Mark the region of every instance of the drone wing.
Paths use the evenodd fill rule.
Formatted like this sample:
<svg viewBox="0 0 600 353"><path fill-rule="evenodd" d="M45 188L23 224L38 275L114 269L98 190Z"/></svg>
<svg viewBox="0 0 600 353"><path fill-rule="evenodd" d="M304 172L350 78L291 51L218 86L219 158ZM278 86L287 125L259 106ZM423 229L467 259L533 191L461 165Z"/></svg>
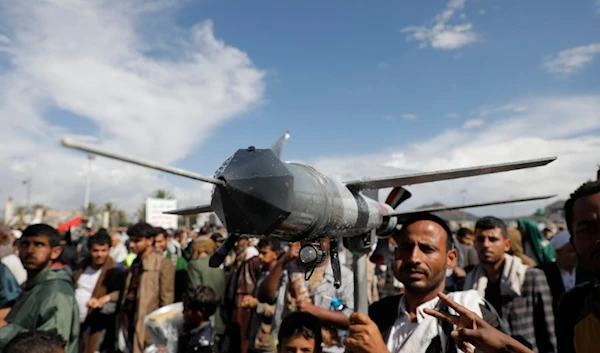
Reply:
<svg viewBox="0 0 600 353"><path fill-rule="evenodd" d="M440 207L424 208L406 212L401 212L388 214L384 216L390 217L394 216L397 217L401 217L406 216L417 213L425 212L429 213L470 208L482 207L487 206L497 205L514 203L530 201L543 200L551 198L558 195L548 195L546 196L542 196L526 198L515 199L509 200L493 201L489 202L469 204L457 206L446 206Z"/></svg>
<svg viewBox="0 0 600 353"><path fill-rule="evenodd" d="M162 212L165 214L173 214L183 216L204 213L212 212L212 208L211 205L203 205L201 206L192 207L188 208L185 208L173 210Z"/></svg>
<svg viewBox="0 0 600 353"><path fill-rule="evenodd" d="M369 189L377 189L432 182L446 180L497 173L515 170L537 167L546 165L556 160L556 156L547 158L508 163L490 165L448 170L413 174L409 175L397 176L382 178L367 179L345 182L344 184L350 189L356 190Z"/></svg>

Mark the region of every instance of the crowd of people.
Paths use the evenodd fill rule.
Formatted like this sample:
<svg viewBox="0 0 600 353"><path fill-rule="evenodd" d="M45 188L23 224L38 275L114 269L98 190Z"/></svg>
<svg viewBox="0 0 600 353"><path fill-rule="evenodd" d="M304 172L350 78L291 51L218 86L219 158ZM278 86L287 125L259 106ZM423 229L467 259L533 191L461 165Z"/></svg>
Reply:
<svg viewBox="0 0 600 353"><path fill-rule="evenodd" d="M587 353L600 351L593 337L600 332L600 295L597 282L600 275L600 181L583 183L565 204L566 229L541 231L533 220L520 219L513 229L494 216L480 218L472 228L451 229L446 221L430 213L415 213L404 221L401 228L371 251L367 271L369 314L355 313L353 271L349 263L341 262L341 287L334 286L334 274L329 257L308 271L298 258L302 244L317 242L329 255L330 239L285 243L273 237L241 237L221 267L209 267L209 258L228 235L223 227L164 229L142 222L129 226L126 231L87 228L82 236L74 240L69 230L62 234L48 224L33 224L22 230L0 230L0 351L10 353L180 352L243 353L294 352L347 352L358 353L391 352L533 352ZM175 351L153 338L148 327L148 316L174 303L181 303L183 323L179 328Z"/></svg>

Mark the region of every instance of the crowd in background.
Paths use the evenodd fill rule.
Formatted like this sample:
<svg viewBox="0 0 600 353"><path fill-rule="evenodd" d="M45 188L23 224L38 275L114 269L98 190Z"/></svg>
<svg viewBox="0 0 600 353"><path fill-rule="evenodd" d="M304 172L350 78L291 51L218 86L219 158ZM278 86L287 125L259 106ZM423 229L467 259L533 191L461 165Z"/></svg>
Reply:
<svg viewBox="0 0 600 353"><path fill-rule="evenodd" d="M490 330L489 337L515 347L515 352L591 352L590 343L577 334L577 324L599 334L600 304L586 295L597 292L596 269L600 267L600 182L590 182L576 191L565 207L568 228L542 229L533 221L521 218L513 229L496 217L483 217L471 228L450 229L447 222L432 214L418 213L410 217L390 239L382 239L369 252L368 283L369 316L354 313L354 286L352 266L342 255L341 287L336 288L329 256L309 273L297 258L302 243L286 243L270 237L241 237L220 268L209 267L209 258L228 235L225 228L207 224L200 228L162 229L142 222L129 226L126 231L86 228L75 240L70 230L62 234L47 224L33 224L22 230L1 229L0 234L0 352L33 352L36 342L42 342L47 352L168 352L166 345L153 341L147 326L147 316L159 309L181 301L184 323L178 334L177 352L358 352L444 352L469 351L471 343L493 350L482 340L474 342L457 336L458 318L470 317L470 329ZM578 303L560 301L574 291ZM332 242L325 239L320 242L327 254Z"/></svg>

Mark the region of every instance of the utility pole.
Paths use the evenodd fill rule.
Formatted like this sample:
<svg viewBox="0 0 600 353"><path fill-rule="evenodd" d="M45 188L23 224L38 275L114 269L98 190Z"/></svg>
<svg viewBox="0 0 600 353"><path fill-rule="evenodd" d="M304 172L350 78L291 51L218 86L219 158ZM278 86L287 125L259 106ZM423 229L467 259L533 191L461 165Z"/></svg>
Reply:
<svg viewBox="0 0 600 353"><path fill-rule="evenodd" d="M463 206L465 204L467 189L461 189L460 192L462 196L462 202ZM466 221L466 213L464 210L460 210L463 212L462 226L465 227Z"/></svg>
<svg viewBox="0 0 600 353"><path fill-rule="evenodd" d="M89 208L90 194L91 180L92 162L95 158L93 154L88 154L87 158L88 160L88 166L87 177L85 193L84 208L84 212L87 216L88 206Z"/></svg>
<svg viewBox="0 0 600 353"><path fill-rule="evenodd" d="M23 185L26 185L26 200L25 211L26 213L29 208L30 202L31 184L31 177L26 178L28 179L23 180Z"/></svg>

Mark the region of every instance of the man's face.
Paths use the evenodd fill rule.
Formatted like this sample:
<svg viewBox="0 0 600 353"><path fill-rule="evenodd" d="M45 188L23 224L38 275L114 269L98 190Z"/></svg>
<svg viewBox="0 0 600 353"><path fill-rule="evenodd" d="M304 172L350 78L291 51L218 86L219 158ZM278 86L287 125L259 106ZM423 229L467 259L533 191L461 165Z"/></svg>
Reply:
<svg viewBox="0 0 600 353"><path fill-rule="evenodd" d="M491 264L496 264L504 259L504 255L510 248L511 244L510 239L505 239L500 228L494 228L492 229L476 229L476 238L475 245L479 259L482 263Z"/></svg>
<svg viewBox="0 0 600 353"><path fill-rule="evenodd" d="M432 221L423 220L414 223L403 229L397 239L397 247L395 251L395 277L404 284L407 292L429 293L441 286L445 279L446 268L452 268L456 265L457 253L455 249L447 251L446 244L447 234L443 227Z"/></svg>
<svg viewBox="0 0 600 353"><path fill-rule="evenodd" d="M278 254L278 253L272 250L270 246L268 246L268 245L258 249L259 251L259 259L260 261L262 266L267 266L277 260Z"/></svg>
<svg viewBox="0 0 600 353"><path fill-rule="evenodd" d="M195 311L194 311L190 308L188 304L188 300L183 299L183 312L184 322L189 325L196 326L198 326L202 320L202 314Z"/></svg>
<svg viewBox="0 0 600 353"><path fill-rule="evenodd" d="M573 224L572 226L573 232L571 240L580 259L587 270L592 272L596 276L600 276L600 192L577 200L574 204L573 211Z"/></svg>
<svg viewBox="0 0 600 353"><path fill-rule="evenodd" d="M297 335L283 340L278 345L278 353L317 353L321 351L316 349L316 343L314 338L306 338L301 335Z"/></svg>
<svg viewBox="0 0 600 353"><path fill-rule="evenodd" d="M574 247L571 243L567 243L561 248L556 250L556 260L560 267L567 270L571 270L575 267L577 260L577 254Z"/></svg>
<svg viewBox="0 0 600 353"><path fill-rule="evenodd" d="M167 248L167 241L164 234L160 233L161 234L157 234L154 239L154 245L155 249L159 251L162 254Z"/></svg>
<svg viewBox="0 0 600 353"><path fill-rule="evenodd" d="M102 266L105 264L108 257L110 248L108 244L98 245L100 244L93 244L90 249L90 255L92 262L93 265L98 266Z"/></svg>
<svg viewBox="0 0 600 353"><path fill-rule="evenodd" d="M458 241L463 244L468 245L473 245L474 243L475 238L473 234L467 234L465 235L457 238Z"/></svg>
<svg viewBox="0 0 600 353"><path fill-rule="evenodd" d="M115 234L114 233L111 237L112 242L111 243L112 246L115 247L119 245L121 241L120 240L119 236Z"/></svg>
<svg viewBox="0 0 600 353"><path fill-rule="evenodd" d="M145 252L148 247L152 247L152 239L150 238L147 239L142 237L132 237L131 236L129 245L130 247L132 252L138 255L142 254Z"/></svg>
<svg viewBox="0 0 600 353"><path fill-rule="evenodd" d="M19 255L25 269L29 271L40 271L50 266L53 261L57 260L61 253L61 249L60 246L52 247L50 245L50 237L46 235L37 235L35 236L22 237L19 248Z"/></svg>

